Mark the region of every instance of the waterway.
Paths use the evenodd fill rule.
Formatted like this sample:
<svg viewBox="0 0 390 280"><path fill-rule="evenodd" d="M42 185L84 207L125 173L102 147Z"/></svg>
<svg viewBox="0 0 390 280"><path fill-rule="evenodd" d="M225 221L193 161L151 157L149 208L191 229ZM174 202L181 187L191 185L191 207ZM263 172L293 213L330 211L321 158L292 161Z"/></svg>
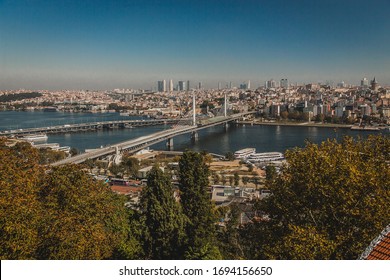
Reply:
<svg viewBox="0 0 390 280"><path fill-rule="evenodd" d="M186 149L191 149L197 151L207 151L219 154L224 154L229 151L233 151L248 147L254 147L259 152L265 152L276 151L281 152L296 147L303 147L306 140L317 143L334 138L340 139L345 135L356 137L360 136L365 137L371 133L377 134L380 132L352 131L347 128L332 128L293 126L239 125L231 125L226 129L221 126L217 126L199 131L199 139L195 142L191 140L189 134L179 136L174 138L174 150L182 151ZM124 117L116 113L95 114L52 112L23 112L8 111L0 113L0 130L7 130L25 128L40 127L88 122L128 119L136 119L140 117ZM58 143L62 146L74 147L81 151L87 149L110 145L127 140L142 136L165 129L169 129L170 125L122 129L118 129L83 132L68 134L48 134L48 143ZM150 148L161 150L166 149L165 143L159 143ZM381 132L388 135L390 132Z"/></svg>

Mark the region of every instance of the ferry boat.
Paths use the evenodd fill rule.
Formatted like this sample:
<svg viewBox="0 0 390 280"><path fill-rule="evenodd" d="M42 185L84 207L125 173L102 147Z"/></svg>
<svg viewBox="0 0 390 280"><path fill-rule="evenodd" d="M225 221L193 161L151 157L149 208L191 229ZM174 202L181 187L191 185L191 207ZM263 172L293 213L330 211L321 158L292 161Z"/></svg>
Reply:
<svg viewBox="0 0 390 280"><path fill-rule="evenodd" d="M250 155L247 159L249 162L253 163L266 162L275 161L279 161L284 159L284 155L282 153L276 152L269 152L267 153L255 153Z"/></svg>
<svg viewBox="0 0 390 280"><path fill-rule="evenodd" d="M47 141L48 138L46 134L37 134L33 135L34 134L30 135L27 135L22 137L21 139L24 140L31 142L43 142Z"/></svg>
<svg viewBox="0 0 390 280"><path fill-rule="evenodd" d="M246 149L242 149L235 152L234 155L237 159L241 159L249 157L250 155L255 153L256 151L256 149L254 148L244 148Z"/></svg>

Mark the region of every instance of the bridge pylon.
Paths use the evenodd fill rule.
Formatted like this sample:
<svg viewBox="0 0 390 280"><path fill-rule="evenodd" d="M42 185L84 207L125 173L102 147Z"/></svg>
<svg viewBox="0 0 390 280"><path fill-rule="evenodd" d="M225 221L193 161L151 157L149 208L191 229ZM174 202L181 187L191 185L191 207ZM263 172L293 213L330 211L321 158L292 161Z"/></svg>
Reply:
<svg viewBox="0 0 390 280"><path fill-rule="evenodd" d="M193 113L193 126L196 126L196 104L195 93L193 90L193 111L192 109Z"/></svg>
<svg viewBox="0 0 390 280"><path fill-rule="evenodd" d="M166 145L167 149L171 150L172 148L173 150L173 138L168 138L166 142Z"/></svg>

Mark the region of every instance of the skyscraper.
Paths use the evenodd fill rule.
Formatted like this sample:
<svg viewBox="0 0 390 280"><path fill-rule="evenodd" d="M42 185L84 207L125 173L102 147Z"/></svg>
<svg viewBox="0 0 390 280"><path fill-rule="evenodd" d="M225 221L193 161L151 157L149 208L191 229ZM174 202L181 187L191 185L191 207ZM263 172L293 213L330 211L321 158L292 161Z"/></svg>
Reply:
<svg viewBox="0 0 390 280"><path fill-rule="evenodd" d="M160 81L158 81L157 86L158 93L159 92L166 92L166 81L164 80Z"/></svg>
<svg viewBox="0 0 390 280"><path fill-rule="evenodd" d="M281 79L280 82L280 87L287 89L289 87L288 84L288 79L284 78L285 79Z"/></svg>
<svg viewBox="0 0 390 280"><path fill-rule="evenodd" d="M198 87L200 89L202 89L202 82L199 82Z"/></svg>
<svg viewBox="0 0 390 280"><path fill-rule="evenodd" d="M365 76L361 81L361 87L368 88L369 84L369 82L367 78Z"/></svg>
<svg viewBox="0 0 390 280"><path fill-rule="evenodd" d="M272 79L266 82L266 88L276 88L276 84L275 80Z"/></svg>
<svg viewBox="0 0 390 280"><path fill-rule="evenodd" d="M178 84L178 90L180 91L184 91L185 89L185 82L183 81L179 81Z"/></svg>
<svg viewBox="0 0 390 280"><path fill-rule="evenodd" d="M187 84L186 89L188 92L190 89L190 82L191 81L187 80Z"/></svg>
<svg viewBox="0 0 390 280"><path fill-rule="evenodd" d="M171 78L169 82L169 86L168 89L169 87L169 92L171 92L172 94L173 90L173 81Z"/></svg>

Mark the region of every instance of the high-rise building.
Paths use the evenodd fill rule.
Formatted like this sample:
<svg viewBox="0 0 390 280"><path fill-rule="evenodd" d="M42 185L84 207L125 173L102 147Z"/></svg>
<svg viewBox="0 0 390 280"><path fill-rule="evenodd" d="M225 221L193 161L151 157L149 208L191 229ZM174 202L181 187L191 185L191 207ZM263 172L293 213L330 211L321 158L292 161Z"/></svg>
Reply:
<svg viewBox="0 0 390 280"><path fill-rule="evenodd" d="M159 92L166 92L166 81L164 80L160 81L158 81L157 86L158 93Z"/></svg>
<svg viewBox="0 0 390 280"><path fill-rule="evenodd" d="M199 82L198 87L198 89L202 89L202 82Z"/></svg>
<svg viewBox="0 0 390 280"><path fill-rule="evenodd" d="M368 88L369 87L369 83L368 79L364 77L361 81L361 87Z"/></svg>
<svg viewBox="0 0 390 280"><path fill-rule="evenodd" d="M250 81L251 80L248 80L247 87L247 89L250 89L251 86Z"/></svg>
<svg viewBox="0 0 390 280"><path fill-rule="evenodd" d="M168 89L169 87L169 92L172 93L173 91L173 81L174 80L170 79Z"/></svg>
<svg viewBox="0 0 390 280"><path fill-rule="evenodd" d="M231 81L229 84L229 88L232 89L233 87L233 83Z"/></svg>
<svg viewBox="0 0 390 280"><path fill-rule="evenodd" d="M276 84L275 80L272 79L266 82L266 88L276 88Z"/></svg>
<svg viewBox="0 0 390 280"><path fill-rule="evenodd" d="M288 84L288 79L284 78L285 79L281 79L280 82L280 87L283 88L288 89L289 85Z"/></svg>
<svg viewBox="0 0 390 280"><path fill-rule="evenodd" d="M187 84L186 89L188 92L190 89L190 82L191 81L187 80Z"/></svg>
<svg viewBox="0 0 390 280"><path fill-rule="evenodd" d="M183 91L186 90L185 87L185 82L183 81L179 81L178 84L178 89L179 91Z"/></svg>

